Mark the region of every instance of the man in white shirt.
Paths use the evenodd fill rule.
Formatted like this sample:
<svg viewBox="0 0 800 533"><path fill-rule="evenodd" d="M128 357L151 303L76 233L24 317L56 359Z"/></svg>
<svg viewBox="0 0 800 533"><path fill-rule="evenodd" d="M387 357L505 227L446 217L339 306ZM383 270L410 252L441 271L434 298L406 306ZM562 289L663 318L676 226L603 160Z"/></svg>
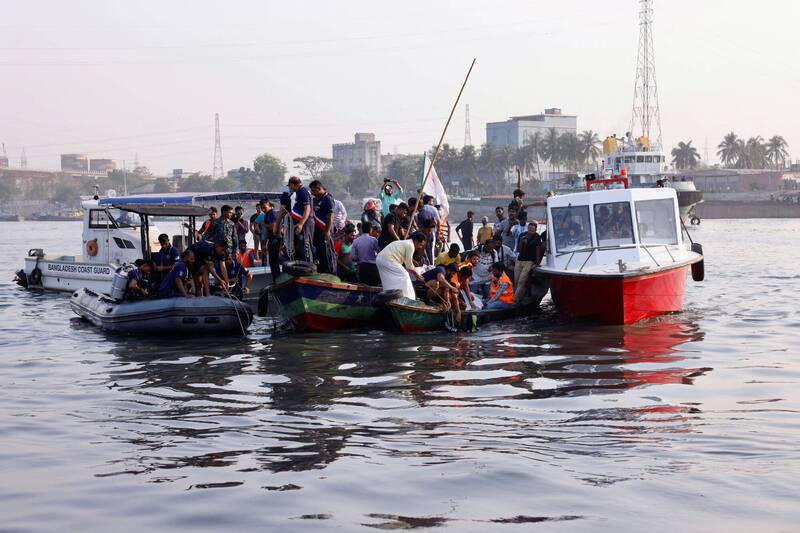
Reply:
<svg viewBox="0 0 800 533"><path fill-rule="evenodd" d="M413 257L415 252L421 252L425 247L427 240L425 235L420 232L415 232L409 240L398 240L387 245L377 256L376 263L384 291L395 290L401 290L404 297L415 300L416 296L411 279L423 280L414 268Z"/></svg>

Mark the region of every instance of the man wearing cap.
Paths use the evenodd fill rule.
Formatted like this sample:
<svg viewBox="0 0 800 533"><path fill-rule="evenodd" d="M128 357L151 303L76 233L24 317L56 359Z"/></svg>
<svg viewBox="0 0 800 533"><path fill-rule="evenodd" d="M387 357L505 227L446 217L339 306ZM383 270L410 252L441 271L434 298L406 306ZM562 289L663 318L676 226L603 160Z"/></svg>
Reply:
<svg viewBox="0 0 800 533"><path fill-rule="evenodd" d="M313 240L314 224L312 218L312 197L310 191L302 183L301 179L296 176L291 176L288 181L289 192L294 193L294 202L289 211L289 214L293 223L294 259L306 262L314 262L313 245Z"/></svg>
<svg viewBox="0 0 800 533"><path fill-rule="evenodd" d="M381 217L378 213L376 203L372 200L368 200L364 206L364 210L361 217L361 222L362 226L368 223L381 223Z"/></svg>

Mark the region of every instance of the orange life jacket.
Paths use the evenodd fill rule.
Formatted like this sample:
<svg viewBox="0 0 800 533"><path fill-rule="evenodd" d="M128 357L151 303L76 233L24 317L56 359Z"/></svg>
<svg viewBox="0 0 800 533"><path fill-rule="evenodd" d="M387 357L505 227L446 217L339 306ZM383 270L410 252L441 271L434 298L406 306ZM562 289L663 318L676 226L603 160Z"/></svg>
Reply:
<svg viewBox="0 0 800 533"><path fill-rule="evenodd" d="M241 251L238 255L238 262L246 268L254 267L255 263L255 254L253 249L249 248L242 255Z"/></svg>
<svg viewBox="0 0 800 533"><path fill-rule="evenodd" d="M493 276L490 281L489 292L489 299L493 298L495 294L500 288L500 283L506 283L507 285L501 294L497 299L498 300L507 304L512 305L514 300L513 287L510 279L506 273L502 273L499 279Z"/></svg>

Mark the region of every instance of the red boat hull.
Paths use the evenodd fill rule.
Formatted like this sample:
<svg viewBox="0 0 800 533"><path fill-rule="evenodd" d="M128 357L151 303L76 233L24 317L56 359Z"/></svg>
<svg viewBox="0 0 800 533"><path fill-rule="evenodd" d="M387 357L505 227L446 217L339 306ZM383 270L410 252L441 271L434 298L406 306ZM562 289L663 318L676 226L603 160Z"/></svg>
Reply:
<svg viewBox="0 0 800 533"><path fill-rule="evenodd" d="M585 317L611 324L626 324L635 322L646 318L682 310L682 304L689 265L683 265L678 267L648 274L620 276L598 276L550 273L550 289L553 300L559 312L572 317Z"/></svg>

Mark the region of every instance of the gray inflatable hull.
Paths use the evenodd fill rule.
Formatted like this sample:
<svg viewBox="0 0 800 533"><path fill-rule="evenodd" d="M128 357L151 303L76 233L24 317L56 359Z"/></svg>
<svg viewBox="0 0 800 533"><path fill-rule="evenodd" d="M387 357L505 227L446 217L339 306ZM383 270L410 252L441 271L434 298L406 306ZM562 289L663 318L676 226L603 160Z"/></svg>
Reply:
<svg viewBox="0 0 800 533"><path fill-rule="evenodd" d="M103 295L99 295L87 289L80 289L72 294L70 301L71 308L76 314L106 331L125 334L156 335L168 334L191 335L224 334L243 334L252 322L253 315L248 305L237 300L216 296L197 298L175 298L120 302Z"/></svg>

